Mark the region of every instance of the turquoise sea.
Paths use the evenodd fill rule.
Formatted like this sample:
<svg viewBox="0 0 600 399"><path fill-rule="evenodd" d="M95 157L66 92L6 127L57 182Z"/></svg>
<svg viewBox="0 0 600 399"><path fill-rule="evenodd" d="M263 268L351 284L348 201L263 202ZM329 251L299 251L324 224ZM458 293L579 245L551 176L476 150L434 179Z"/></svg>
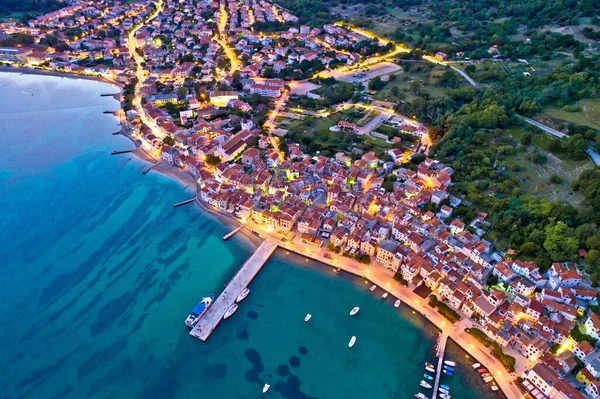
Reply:
<svg viewBox="0 0 600 399"><path fill-rule="evenodd" d="M231 228L194 206L172 207L191 195L176 181L153 172L141 175L147 165L129 154L110 156L111 150L132 148L128 139L110 134L119 129L115 118L102 112L119 107L112 98L99 96L117 90L99 82L0 73L0 243L0 399L9 398L259 398L265 381L273 386L265 398L412 398L419 390L424 361L432 361L437 332L428 322L403 305L398 309L380 299L381 292L369 293L369 284L358 278L332 271L306 259L279 250L250 285L251 293L234 316L221 324L205 344L189 336L183 322L190 310L205 294L217 294L257 244L237 236L224 243L221 239ZM481 385L468 364L450 382L455 399L492 397ZM362 307L357 317L347 316L353 306ZM346 345L353 334L358 338L352 350ZM308 324L303 321L306 312L314 315ZM465 355L456 348L457 361Z"/></svg>

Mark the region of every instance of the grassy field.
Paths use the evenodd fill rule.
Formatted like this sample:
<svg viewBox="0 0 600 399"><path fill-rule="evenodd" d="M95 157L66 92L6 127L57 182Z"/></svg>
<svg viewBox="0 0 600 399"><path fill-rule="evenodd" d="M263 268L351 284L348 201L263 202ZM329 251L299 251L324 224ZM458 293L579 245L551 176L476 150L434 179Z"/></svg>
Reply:
<svg viewBox="0 0 600 399"><path fill-rule="evenodd" d="M395 80L390 82L373 97L377 100L390 101L395 102L402 101L410 101L417 97L411 90L411 81L419 81L422 91L434 97L442 97L447 91L447 89L438 85L438 78L444 71L444 67L440 66L436 66L431 72L428 77L425 68L428 64L423 64L423 68L415 67L408 72L398 72ZM398 87L398 95L392 94L393 87Z"/></svg>
<svg viewBox="0 0 600 399"><path fill-rule="evenodd" d="M570 112L562 108L554 106L545 108L542 113L550 118L571 123L573 124L585 126L595 129L600 130L600 99L594 99L592 100L580 100L577 104L582 110L578 112Z"/></svg>
<svg viewBox="0 0 600 399"><path fill-rule="evenodd" d="M509 172L513 176L519 180L521 190L525 193L555 201L579 204L582 198L571 190L569 185L583 170L593 167L593 163L588 159L581 161L576 161L555 156L547 151L551 138L544 133L534 134L527 152L516 151L514 155L507 156L501 163ZM516 147L520 147L520 138L525 132L521 127L513 127L504 131L504 137ZM530 161L527 157L536 149L542 150L547 155L547 162L543 164L536 164ZM549 177L554 174L564 178L564 183L558 184L550 184Z"/></svg>

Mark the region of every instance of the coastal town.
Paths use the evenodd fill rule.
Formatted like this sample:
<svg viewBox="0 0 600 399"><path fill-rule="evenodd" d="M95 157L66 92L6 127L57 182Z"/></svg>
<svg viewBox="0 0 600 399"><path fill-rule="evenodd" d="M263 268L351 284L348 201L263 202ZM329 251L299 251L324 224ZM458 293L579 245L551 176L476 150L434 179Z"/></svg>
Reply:
<svg viewBox="0 0 600 399"><path fill-rule="evenodd" d="M72 0L69 6L23 23L7 22L0 24L0 38L14 38L16 45L0 48L0 61L6 70L21 68L102 78L121 87L122 111L118 111L123 133L132 139L147 158L194 177L199 205L237 222L242 228L292 251L359 275L385 289L430 320L488 369L507 398L600 398L600 318L596 290L575 262L554 263L545 271L514 249L498 247L487 235L491 226L484 211L464 212L472 204L451 193L453 169L428 156L432 141L426 125L397 111L393 103L374 99L374 81L394 79L400 68L392 62L403 46L342 22L315 27L298 24L298 17L275 3L264 0L178 0L103 2L91 0ZM310 130L320 130L319 140L311 139Z"/></svg>

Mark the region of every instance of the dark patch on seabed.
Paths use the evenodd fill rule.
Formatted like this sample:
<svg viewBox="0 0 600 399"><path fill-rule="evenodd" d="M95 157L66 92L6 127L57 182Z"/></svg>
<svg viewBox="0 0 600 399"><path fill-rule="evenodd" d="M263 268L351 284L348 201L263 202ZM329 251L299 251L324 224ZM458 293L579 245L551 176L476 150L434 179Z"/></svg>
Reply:
<svg viewBox="0 0 600 399"><path fill-rule="evenodd" d="M131 265L135 264L136 260L140 258L142 253L142 247L138 246L131 248L129 253L118 263L107 272L107 277L110 277L119 271L123 269L127 264Z"/></svg>
<svg viewBox="0 0 600 399"><path fill-rule="evenodd" d="M172 254L164 258L158 258L157 261L160 264L164 265L165 269L180 258L183 255L187 252L188 248L187 244L184 243L178 247Z"/></svg>
<svg viewBox="0 0 600 399"><path fill-rule="evenodd" d="M218 364L209 365L205 366L203 374L209 379L212 380L222 379L226 376L227 372L227 365L226 365L222 363L216 363Z"/></svg>
<svg viewBox="0 0 600 399"><path fill-rule="evenodd" d="M308 349L306 347L302 346L298 348L298 350L300 354L304 355L308 354Z"/></svg>
<svg viewBox="0 0 600 399"><path fill-rule="evenodd" d="M289 362L290 366L294 367L295 368L299 366L300 365L300 361L299 357L298 357L294 355L289 358Z"/></svg>
<svg viewBox="0 0 600 399"><path fill-rule="evenodd" d="M275 390L280 393L283 397L291 399L317 399L313 397L309 397L300 390L301 383L298 377L290 374L286 381L278 381L275 385Z"/></svg>
<svg viewBox="0 0 600 399"><path fill-rule="evenodd" d="M255 311L250 310L250 311L247 312L247 317L252 320L256 320L258 317L258 313Z"/></svg>
<svg viewBox="0 0 600 399"><path fill-rule="evenodd" d="M25 378L19 381L18 385L21 389L26 388L32 389L38 386L49 379L55 374L58 369L57 366L65 362L76 350L69 353L61 358L58 359L50 365L39 368L33 371Z"/></svg>
<svg viewBox="0 0 600 399"><path fill-rule="evenodd" d="M73 386L68 386L60 392L52 397L51 399L63 399L69 397L69 394L74 390Z"/></svg>
<svg viewBox="0 0 600 399"><path fill-rule="evenodd" d="M103 244L103 245L72 271L64 273L58 276L47 286L42 291L39 297L38 302L39 310L45 310L59 298L67 294L68 291L78 286L89 274L97 265L102 263L107 259L111 257L116 243L122 243L130 230L143 223L145 211L139 211L143 207L138 207L128 220L123 223L120 228L109 237Z"/></svg>
<svg viewBox="0 0 600 399"><path fill-rule="evenodd" d="M236 338L239 340L247 340L249 337L249 333L247 329L245 329L237 333Z"/></svg>
<svg viewBox="0 0 600 399"><path fill-rule="evenodd" d="M99 378L95 380L93 384L87 386L88 390L88 397L92 397L99 392L106 392L106 387L113 384L119 384L123 381L127 381L133 372L133 364L128 358L115 365L111 365L107 372Z"/></svg>
<svg viewBox="0 0 600 399"><path fill-rule="evenodd" d="M148 264L145 270L141 271L138 275L138 277L134 283L133 286L136 290L145 291L150 287L157 283L156 279L151 285L151 283L156 275L160 272L150 264Z"/></svg>
<svg viewBox="0 0 600 399"><path fill-rule="evenodd" d="M159 254L167 252L176 244L180 243L186 236L185 229L182 227L180 227L171 232L169 235L164 237L157 245L157 249Z"/></svg>
<svg viewBox="0 0 600 399"><path fill-rule="evenodd" d="M181 387L181 383L177 377L179 370L177 366L175 369L169 368L163 368L158 375L158 378L149 379L150 383L146 387L137 397L145 399L151 398L170 399L176 398L177 394Z"/></svg>
<svg viewBox="0 0 600 399"><path fill-rule="evenodd" d="M95 336L103 332L119 319L123 315L135 304L135 300L136 294L132 291L128 291L119 297L106 303L99 311L95 322L91 325L90 330L91 334Z"/></svg>
<svg viewBox="0 0 600 399"><path fill-rule="evenodd" d="M95 372L103 366L103 365L112 361L114 357L120 355L120 353L126 349L128 344L126 340L122 339L115 343L94 353L94 354L81 363L78 369L78 379L80 380L89 374Z"/></svg>
<svg viewBox="0 0 600 399"><path fill-rule="evenodd" d="M283 364L278 366L278 375L284 377L288 375L289 373L289 368L287 365Z"/></svg>

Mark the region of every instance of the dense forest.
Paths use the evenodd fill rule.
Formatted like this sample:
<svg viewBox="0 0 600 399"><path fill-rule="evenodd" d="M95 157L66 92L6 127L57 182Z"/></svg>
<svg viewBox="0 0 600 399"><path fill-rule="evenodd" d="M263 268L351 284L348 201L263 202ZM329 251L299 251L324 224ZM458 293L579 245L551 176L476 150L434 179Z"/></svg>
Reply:
<svg viewBox="0 0 600 399"><path fill-rule="evenodd" d="M53 11L65 6L64 2L60 0L0 0L0 16L9 15L13 13L30 13L41 14Z"/></svg>

